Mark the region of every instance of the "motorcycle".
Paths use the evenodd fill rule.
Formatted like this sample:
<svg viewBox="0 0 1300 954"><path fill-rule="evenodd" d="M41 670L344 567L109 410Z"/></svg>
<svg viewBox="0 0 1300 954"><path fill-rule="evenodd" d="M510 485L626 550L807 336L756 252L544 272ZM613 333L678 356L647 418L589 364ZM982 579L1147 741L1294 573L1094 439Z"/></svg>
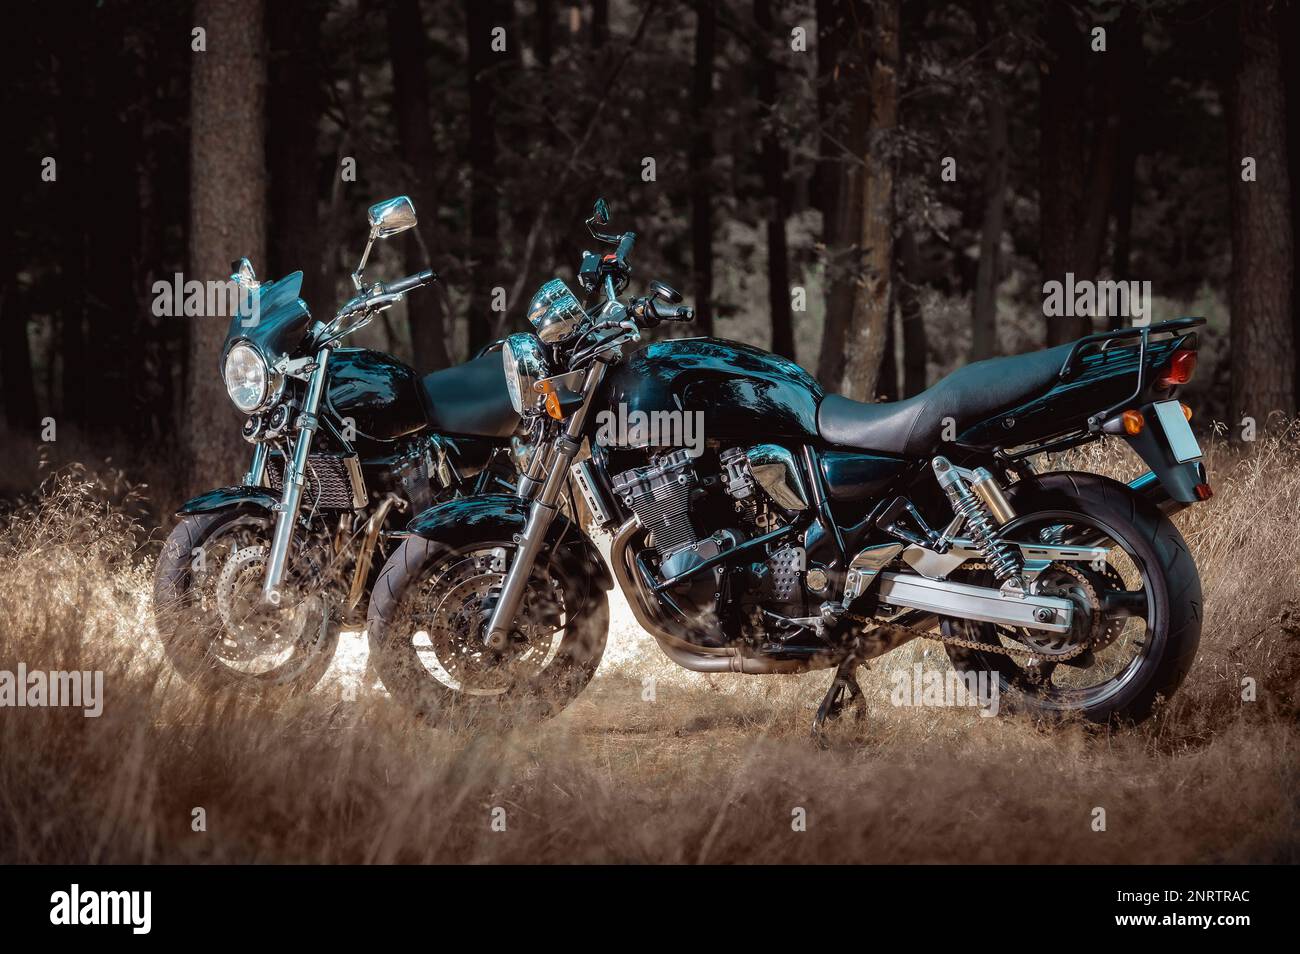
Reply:
<svg viewBox="0 0 1300 954"><path fill-rule="evenodd" d="M586 309L562 281L547 282L529 307L534 332L510 335L502 351L511 401L536 440L516 493L465 497L421 512L383 570L367 615L372 662L389 691L425 718L554 715L583 690L601 659L608 625L607 593L617 582L637 620L672 661L692 671L777 675L833 668L834 678L816 714L814 732L861 698L857 667L919 636L940 641L967 685L983 673L996 684L1001 707L1050 716L1077 714L1098 723L1139 722L1178 688L1195 658L1201 630L1201 588L1196 564L1169 515L1212 495L1187 408L1176 396L1196 367L1198 317L1093 334L1061 347L968 364L917 396L890 403L863 403L827 393L794 362L747 345L708 338L676 338L637 347L643 331L694 317L677 292L659 281L624 302L635 233L607 234L608 207L601 199L587 225L613 253L585 255L578 283L594 301ZM1150 470L1127 485L1089 472L1037 471L1030 458L1102 439L1122 439ZM703 413L705 439L688 447L651 425ZM576 516L575 487L595 528L610 533L609 570Z"/></svg>
<svg viewBox="0 0 1300 954"><path fill-rule="evenodd" d="M211 490L186 502L159 558L154 581L155 618L170 662L183 677L209 691L238 686L268 693L303 692L314 686L329 667L343 625L362 625L369 593L384 559L403 535L404 520L441 500L515 486L518 418L507 395L500 355L486 352L465 364L421 376L395 358L373 350L341 347L339 342L415 290L437 281L431 270L389 282L366 283L363 274L374 243L416 226L416 212L408 197L396 197L369 208L370 236L352 280L357 293L327 322L314 321L301 295L302 272L271 282L259 282L247 258L235 262L232 281L240 292L240 305L230 324L220 363L230 399L246 417L242 432L253 451L242 485Z"/></svg>

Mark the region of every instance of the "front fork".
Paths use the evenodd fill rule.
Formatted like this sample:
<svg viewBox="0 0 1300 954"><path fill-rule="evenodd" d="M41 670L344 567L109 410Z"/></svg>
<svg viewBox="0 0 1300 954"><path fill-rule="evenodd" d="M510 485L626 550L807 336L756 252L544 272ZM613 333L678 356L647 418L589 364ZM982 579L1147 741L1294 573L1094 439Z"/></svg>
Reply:
<svg viewBox="0 0 1300 954"><path fill-rule="evenodd" d="M281 501L278 505L275 529L266 565L266 574L263 585L262 600L267 605L278 606L281 601L281 587L286 569L293 532L299 513L312 441L318 425L318 411L325 385L330 349L327 345L317 353L314 369L309 379L303 406L297 422L298 433L292 460L285 469ZM253 463L253 469L265 467L265 446L260 444Z"/></svg>
<svg viewBox="0 0 1300 954"><path fill-rule="evenodd" d="M509 632L520 607L532 569L556 514L570 465L581 447L584 424L594 397L598 391L607 366L598 360L590 369L583 386L584 398L582 404L569 419L564 435L554 442L553 451L548 453L545 442L540 443L534 460L520 482L519 496L526 499L535 492L525 526L516 543L516 554L506 576L484 637L484 643L495 652L502 652L509 644ZM547 474L535 473L548 463L551 468Z"/></svg>

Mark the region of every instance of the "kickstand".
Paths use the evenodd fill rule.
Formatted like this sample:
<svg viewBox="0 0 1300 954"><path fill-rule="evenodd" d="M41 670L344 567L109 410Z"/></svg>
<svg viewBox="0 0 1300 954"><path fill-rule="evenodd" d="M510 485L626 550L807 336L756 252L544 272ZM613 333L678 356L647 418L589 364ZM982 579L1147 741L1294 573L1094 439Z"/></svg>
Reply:
<svg viewBox="0 0 1300 954"><path fill-rule="evenodd" d="M854 675L860 663L855 657L851 657L838 664L833 681L815 715L811 733L814 739L820 740L822 730L826 722L838 718L847 703L857 707L859 719L862 715L865 705L863 693Z"/></svg>

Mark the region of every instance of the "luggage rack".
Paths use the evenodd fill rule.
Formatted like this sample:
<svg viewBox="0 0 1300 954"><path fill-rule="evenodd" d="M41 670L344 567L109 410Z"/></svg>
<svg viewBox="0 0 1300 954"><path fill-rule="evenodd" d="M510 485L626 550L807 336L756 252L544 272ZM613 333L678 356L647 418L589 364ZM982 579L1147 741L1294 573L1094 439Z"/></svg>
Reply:
<svg viewBox="0 0 1300 954"><path fill-rule="evenodd" d="M1103 422L1139 398L1147 386L1146 353L1152 334L1169 334L1207 324L1204 317L1181 317L1139 328L1127 328L1088 335L1076 341L1067 356L1058 375L1062 381L1069 380L1075 370L1076 362L1082 352L1091 345L1100 343L1099 351L1104 351L1116 341L1134 338L1140 339L1137 366L1137 382L1134 392L1127 398L1111 407L1088 418L1088 431L1094 433L1099 432Z"/></svg>

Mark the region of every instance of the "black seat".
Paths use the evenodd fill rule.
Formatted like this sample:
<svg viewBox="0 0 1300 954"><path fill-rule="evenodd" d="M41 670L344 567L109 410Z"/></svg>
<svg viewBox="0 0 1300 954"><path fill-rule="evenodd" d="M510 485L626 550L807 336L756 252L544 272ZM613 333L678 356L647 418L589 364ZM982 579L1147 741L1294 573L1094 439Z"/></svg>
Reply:
<svg viewBox="0 0 1300 954"><path fill-rule="evenodd" d="M928 455L939 444L945 418L953 418L958 432L972 424L1013 407L1047 388L1054 381L1073 345L1068 344L1046 350L979 361L956 370L922 393L901 401L882 403L863 403L836 395L827 395L818 407L818 428L823 439L832 445L910 456Z"/></svg>
<svg viewBox="0 0 1300 954"><path fill-rule="evenodd" d="M498 352L465 363L430 373L421 381L427 419L433 429L445 434L506 438L512 434L519 422L519 417L514 410L506 387L502 358Z"/></svg>

